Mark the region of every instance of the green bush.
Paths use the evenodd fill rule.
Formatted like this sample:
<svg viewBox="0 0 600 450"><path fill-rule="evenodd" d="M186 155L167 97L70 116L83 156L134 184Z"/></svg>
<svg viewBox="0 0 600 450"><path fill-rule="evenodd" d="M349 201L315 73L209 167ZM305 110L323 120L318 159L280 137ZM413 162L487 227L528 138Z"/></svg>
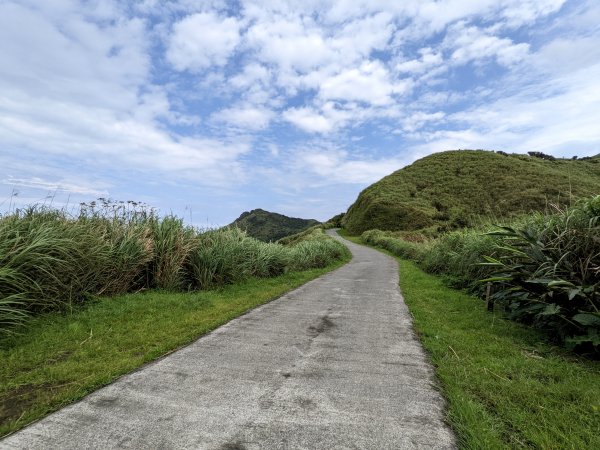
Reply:
<svg viewBox="0 0 600 450"><path fill-rule="evenodd" d="M494 254L495 248L495 239L491 236L485 234L478 230L457 230L443 235L430 243L428 248L420 262L420 266L426 271L430 273L442 275L446 278L447 284L459 288L466 288L472 291L476 291L482 287L477 281L489 275L490 269L479 264L485 261L485 256Z"/></svg>
<svg viewBox="0 0 600 450"><path fill-rule="evenodd" d="M559 210L557 214L546 218L540 217L525 226L504 228L491 234L498 239L497 247L502 253L498 258L488 257L487 266L495 269L495 273L485 281L492 281L496 288L493 298L504 306L509 311L510 317L547 330L552 336L573 348L577 347L582 351L597 351L600 347L600 195L580 202L573 208Z"/></svg>
<svg viewBox="0 0 600 450"><path fill-rule="evenodd" d="M189 269L191 277L191 287L198 289L205 289L213 286L232 283L252 276L263 277L275 276L283 273L288 265L288 258L287 249L280 245L262 242L250 237L238 228L233 227L224 229L209 231L197 236L196 245L189 257Z"/></svg>
<svg viewBox="0 0 600 450"><path fill-rule="evenodd" d="M291 270L305 270L311 268L320 268L325 267L334 261L343 258L349 254L347 248L337 241L329 238L324 239L313 239L301 241L290 248L289 260Z"/></svg>

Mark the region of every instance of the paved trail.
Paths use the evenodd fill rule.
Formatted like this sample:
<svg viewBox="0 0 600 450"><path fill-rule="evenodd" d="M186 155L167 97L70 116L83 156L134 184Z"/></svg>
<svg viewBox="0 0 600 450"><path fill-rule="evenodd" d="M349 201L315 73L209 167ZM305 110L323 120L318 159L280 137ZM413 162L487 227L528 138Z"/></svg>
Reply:
<svg viewBox="0 0 600 450"><path fill-rule="evenodd" d="M399 292L397 264L394 260L374 250L344 241L355 255L351 263L229 323L185 348L137 371L32 425L0 442L0 449L90 449L94 448L177 449L354 449L455 448L455 438L443 422L443 400L433 387L433 372L418 341L413 334L410 316Z"/></svg>

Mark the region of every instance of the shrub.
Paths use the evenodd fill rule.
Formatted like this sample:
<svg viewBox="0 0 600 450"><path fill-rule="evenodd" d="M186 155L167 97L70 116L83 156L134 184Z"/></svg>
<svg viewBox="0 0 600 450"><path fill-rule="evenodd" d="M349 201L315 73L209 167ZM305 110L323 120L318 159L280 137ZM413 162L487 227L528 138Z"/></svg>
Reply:
<svg viewBox="0 0 600 450"><path fill-rule="evenodd" d="M329 238L325 239L318 239L304 240L291 247L289 256L290 260L290 270L305 270L311 268L318 268L325 267L334 261L342 258L348 255L348 249L337 241Z"/></svg>
<svg viewBox="0 0 600 450"><path fill-rule="evenodd" d="M491 236L483 234L480 230L457 230L443 235L432 242L420 262L423 269L430 273L444 275L453 287L468 288L473 291L482 288L476 281L490 274L490 269L479 264L485 261L484 256L494 254L495 239Z"/></svg>
<svg viewBox="0 0 600 450"><path fill-rule="evenodd" d="M205 289L218 285L227 284L242 280L251 276L264 277L275 276L284 272L288 264L288 256L285 248L279 244L264 243L248 236L238 228L233 227L224 229L209 231L198 236L195 247L189 256L189 268L191 276L191 288Z"/></svg>
<svg viewBox="0 0 600 450"><path fill-rule="evenodd" d="M512 318L546 329L557 339L564 342L571 348L578 347L582 350L593 349L597 351L600 346L600 195L579 203L573 208L561 210L556 214L520 227L505 227L492 234L500 240L497 247L505 253L497 258L488 257L488 266L497 269L493 276L484 281L491 281L497 286L493 298L505 306Z"/></svg>

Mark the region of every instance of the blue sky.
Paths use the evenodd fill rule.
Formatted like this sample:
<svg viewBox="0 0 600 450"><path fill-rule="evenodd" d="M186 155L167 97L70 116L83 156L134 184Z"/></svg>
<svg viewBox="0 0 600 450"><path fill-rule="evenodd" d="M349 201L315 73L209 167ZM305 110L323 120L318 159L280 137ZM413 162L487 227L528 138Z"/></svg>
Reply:
<svg viewBox="0 0 600 450"><path fill-rule="evenodd" d="M100 197L141 201L203 227L227 224L244 211L259 207L297 217L325 219L345 210L365 186L427 154L450 149L481 148L514 152L541 151L557 156L586 156L600 154L600 3L596 0L442 0L240 1L143 0L127 2L106 0L1 0L0 9L0 210L46 200L59 208Z"/></svg>

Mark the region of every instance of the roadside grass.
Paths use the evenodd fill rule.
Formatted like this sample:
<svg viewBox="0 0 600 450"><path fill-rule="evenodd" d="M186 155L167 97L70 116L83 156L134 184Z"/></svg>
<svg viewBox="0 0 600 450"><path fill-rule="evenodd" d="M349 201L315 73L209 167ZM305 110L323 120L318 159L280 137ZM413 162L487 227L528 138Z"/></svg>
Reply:
<svg viewBox="0 0 600 450"><path fill-rule="evenodd" d="M347 255L342 259L323 268L288 273L272 278L253 278L214 290L183 293L152 291L95 299L91 304L67 314L55 313L41 315L31 320L23 334L4 337L0 342L0 436L13 432L111 382L120 376L194 341L195 339L253 308L276 298L289 291L348 262L351 256Z"/></svg>
<svg viewBox="0 0 600 450"><path fill-rule="evenodd" d="M558 347L548 344L540 332L486 311L481 300L446 286L439 277L427 274L410 261L398 259L400 266L400 285L406 302L413 316L415 328L435 367L442 391L448 401L447 419L458 435L461 449L539 448L544 449L583 449L600 448L600 362L578 358ZM342 232L345 237L356 243L362 243L360 237L351 237Z"/></svg>

